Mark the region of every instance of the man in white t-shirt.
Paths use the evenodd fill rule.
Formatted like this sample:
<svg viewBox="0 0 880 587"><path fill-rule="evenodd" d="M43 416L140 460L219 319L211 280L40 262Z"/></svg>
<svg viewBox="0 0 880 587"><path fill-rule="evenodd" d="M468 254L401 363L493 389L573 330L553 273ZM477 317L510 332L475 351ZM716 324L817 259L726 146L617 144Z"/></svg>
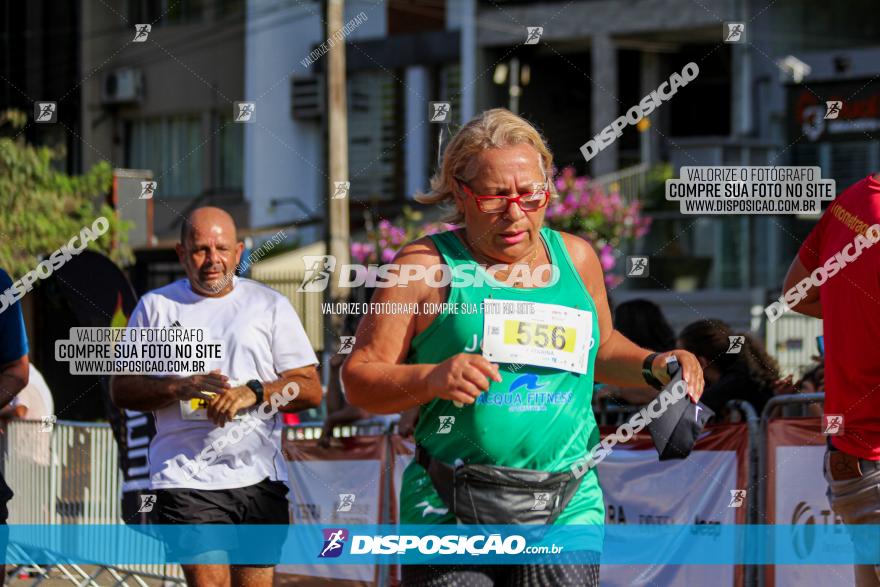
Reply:
<svg viewBox="0 0 880 587"><path fill-rule="evenodd" d="M143 295L129 320L129 327L204 329L205 339L222 344L222 359L211 364L208 374L114 375L111 385L113 402L120 408L154 413L156 432L149 450L151 487L156 493L156 524L289 524L285 462L280 450L282 422L276 408L290 413L320 405L322 391L316 367L318 361L295 310L286 298L270 288L250 280L233 276L243 251L233 219L223 210L208 206L194 210L184 221L177 253L188 277ZM272 584L274 565L183 564L189 586L225 585L267 587ZM213 549L207 544L176 544L168 544L170 552L186 557ZM267 536L265 546L268 553L281 546Z"/></svg>

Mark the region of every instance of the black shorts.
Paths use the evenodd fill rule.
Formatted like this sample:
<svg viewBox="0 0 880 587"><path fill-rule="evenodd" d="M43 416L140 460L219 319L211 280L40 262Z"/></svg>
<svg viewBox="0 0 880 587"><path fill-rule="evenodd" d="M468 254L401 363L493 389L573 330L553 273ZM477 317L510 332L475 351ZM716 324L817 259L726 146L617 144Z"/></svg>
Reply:
<svg viewBox="0 0 880 587"><path fill-rule="evenodd" d="M9 514L8 509L8 503L14 496L13 492L6 482L2 474L0 474L0 525L5 525L7 522Z"/></svg>
<svg viewBox="0 0 880 587"><path fill-rule="evenodd" d="M274 566L278 561L290 521L289 516L288 488L285 483L267 479L248 487L218 490L176 489L156 489L156 523L166 525L275 525L279 528L268 529L260 549L260 561L235 563L251 566ZM210 530L198 530L191 533L169 532L165 541L170 562L181 562L185 564L194 564L198 562L198 555L213 551L230 552L246 544L240 544L229 534L224 534L219 543L212 540Z"/></svg>
<svg viewBox="0 0 880 587"><path fill-rule="evenodd" d="M149 506L151 500L150 495L155 495L155 491L146 489L142 490L126 491L122 493L121 504L121 513L123 522L128 525L137 527L138 526L149 524L154 522L153 517L156 515Z"/></svg>
<svg viewBox="0 0 880 587"><path fill-rule="evenodd" d="M573 555L560 555L556 562L569 564L542 564L542 559L538 557L535 564L517 565L402 565L401 587L446 587L453 585L460 587L492 587L499 584L508 587L599 587L600 556L599 552L581 552Z"/></svg>
<svg viewBox="0 0 880 587"><path fill-rule="evenodd" d="M9 541L9 529L7 522L9 516L8 503L14 496L13 492L6 482L2 474L0 474L0 555L2 555L2 563L5 564L7 557L7 549Z"/></svg>

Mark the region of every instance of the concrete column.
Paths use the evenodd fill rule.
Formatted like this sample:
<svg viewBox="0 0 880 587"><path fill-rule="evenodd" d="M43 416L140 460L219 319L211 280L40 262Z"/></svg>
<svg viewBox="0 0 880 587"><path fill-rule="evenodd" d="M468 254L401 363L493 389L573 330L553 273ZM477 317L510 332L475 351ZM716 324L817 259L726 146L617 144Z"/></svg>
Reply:
<svg viewBox="0 0 880 587"><path fill-rule="evenodd" d="M732 107L731 136L744 136L750 134L752 127L752 101L751 97L752 71L751 57L749 53L750 49L748 45L736 43L732 47L732 66L731 101Z"/></svg>
<svg viewBox="0 0 880 587"><path fill-rule="evenodd" d="M652 164L659 162L661 140L661 134L656 131L661 129L661 113L656 110L647 118L651 125L649 129L640 134L640 150L642 162ZM641 56L640 95L644 96L655 90L661 82L660 59L657 53L642 51Z"/></svg>
<svg viewBox="0 0 880 587"><path fill-rule="evenodd" d="M430 95L430 78L428 68L423 66L415 66L405 69L405 84L408 89L405 93L404 117L405 125L404 154L405 177L404 192L406 197L410 199L418 192L428 189L428 157L429 135L432 126L426 119L427 107L422 97Z"/></svg>
<svg viewBox="0 0 880 587"><path fill-rule="evenodd" d="M477 9L476 0L457 0L450 3L450 8L454 7L460 11L460 30L461 96L460 102L461 114L460 119L462 123L471 119L476 113L477 79L478 75L477 71L478 51L476 38L477 18Z"/></svg>
<svg viewBox="0 0 880 587"><path fill-rule="evenodd" d="M615 119L622 107L618 104L617 91L617 57L616 48L609 34L601 34L592 37L591 56L591 75L592 79L591 96L591 135L583 138L585 142L594 136ZM591 174L595 177L618 170L618 145L616 141L608 146L600 153L591 159Z"/></svg>

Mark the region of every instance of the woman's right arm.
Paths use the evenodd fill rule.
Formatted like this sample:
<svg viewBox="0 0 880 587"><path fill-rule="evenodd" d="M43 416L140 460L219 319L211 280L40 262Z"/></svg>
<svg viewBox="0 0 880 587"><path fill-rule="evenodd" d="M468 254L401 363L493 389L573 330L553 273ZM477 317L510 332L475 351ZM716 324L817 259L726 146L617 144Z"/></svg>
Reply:
<svg viewBox="0 0 880 587"><path fill-rule="evenodd" d="M354 349L342 367L342 378L349 403L373 413L388 414L403 411L429 402L438 397L471 405L478 395L489 388L489 377L500 382L498 368L480 355L460 353L439 364L405 364L412 340L416 334L416 313L408 311L399 313L366 314L358 327ZM372 303L400 304L404 307L422 309L424 303L439 303L444 301L444 289L430 287L424 279L412 279L404 286L376 288ZM442 261L429 239L421 239L405 246L398 254L393 263L433 267Z"/></svg>

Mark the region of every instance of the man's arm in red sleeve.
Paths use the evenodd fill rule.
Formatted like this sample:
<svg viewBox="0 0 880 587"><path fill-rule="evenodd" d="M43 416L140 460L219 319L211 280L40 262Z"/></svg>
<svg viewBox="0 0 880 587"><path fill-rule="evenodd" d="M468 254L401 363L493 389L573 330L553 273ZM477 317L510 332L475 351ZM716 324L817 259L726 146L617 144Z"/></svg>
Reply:
<svg viewBox="0 0 880 587"><path fill-rule="evenodd" d="M805 240L792 263L785 278L783 288L783 295L805 279L809 281L811 273L820 265L819 251L821 235L825 224L825 216L823 216ZM806 295L796 304L790 306L793 310L811 317L822 319L822 311L818 287L812 285L804 290Z"/></svg>

